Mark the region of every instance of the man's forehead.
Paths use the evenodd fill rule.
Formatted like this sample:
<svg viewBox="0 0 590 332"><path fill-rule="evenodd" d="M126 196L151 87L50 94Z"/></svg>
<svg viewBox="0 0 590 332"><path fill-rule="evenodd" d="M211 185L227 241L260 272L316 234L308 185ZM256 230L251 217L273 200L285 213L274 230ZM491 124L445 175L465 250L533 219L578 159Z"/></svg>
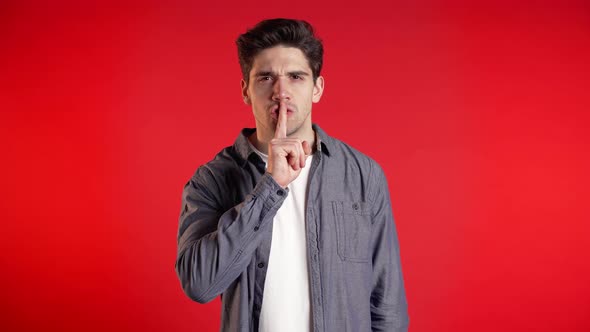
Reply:
<svg viewBox="0 0 590 332"><path fill-rule="evenodd" d="M300 49L293 47L276 46L276 47L265 49L255 56L253 61L252 72L256 72L263 71L267 72L284 71L297 71L312 72L308 61L304 54Z"/></svg>

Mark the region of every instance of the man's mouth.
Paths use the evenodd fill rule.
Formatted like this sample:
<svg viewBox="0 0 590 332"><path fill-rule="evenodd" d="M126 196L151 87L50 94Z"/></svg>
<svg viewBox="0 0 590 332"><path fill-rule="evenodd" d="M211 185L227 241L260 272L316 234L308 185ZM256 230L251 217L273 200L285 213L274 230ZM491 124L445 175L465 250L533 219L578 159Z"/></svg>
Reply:
<svg viewBox="0 0 590 332"><path fill-rule="evenodd" d="M271 117L274 119L278 119L279 113L279 107L278 105L271 107ZM292 115L294 112L294 110L289 106L287 106L287 115L288 117Z"/></svg>

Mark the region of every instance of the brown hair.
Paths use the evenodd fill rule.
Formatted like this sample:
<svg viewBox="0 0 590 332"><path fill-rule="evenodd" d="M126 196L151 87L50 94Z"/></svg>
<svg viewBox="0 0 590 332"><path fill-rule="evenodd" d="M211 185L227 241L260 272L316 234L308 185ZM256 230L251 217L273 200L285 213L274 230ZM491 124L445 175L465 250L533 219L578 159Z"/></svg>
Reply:
<svg viewBox="0 0 590 332"><path fill-rule="evenodd" d="M242 71L243 79L248 82L254 59L256 55L265 49L280 45L297 48L301 50L307 59L313 75L314 83L319 76L323 61L323 46L321 40L315 36L313 27L307 21L299 20L278 18L261 21L254 27L238 37L236 41L240 66Z"/></svg>

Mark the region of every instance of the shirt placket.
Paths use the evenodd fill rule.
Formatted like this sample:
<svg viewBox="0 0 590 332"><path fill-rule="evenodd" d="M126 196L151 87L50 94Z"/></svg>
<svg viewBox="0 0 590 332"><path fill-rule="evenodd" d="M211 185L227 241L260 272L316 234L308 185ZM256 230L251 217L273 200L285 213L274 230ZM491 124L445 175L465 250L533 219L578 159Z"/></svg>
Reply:
<svg viewBox="0 0 590 332"><path fill-rule="evenodd" d="M321 161L321 148L316 153L317 157L313 158L313 162L311 166L309 175L306 216L306 226L308 262L309 267L310 285L310 294L313 332L323 331L323 312L321 287L320 268L319 237L319 226L315 217L313 202L311 198L316 195L311 194L318 190L318 181L314 181L314 175Z"/></svg>

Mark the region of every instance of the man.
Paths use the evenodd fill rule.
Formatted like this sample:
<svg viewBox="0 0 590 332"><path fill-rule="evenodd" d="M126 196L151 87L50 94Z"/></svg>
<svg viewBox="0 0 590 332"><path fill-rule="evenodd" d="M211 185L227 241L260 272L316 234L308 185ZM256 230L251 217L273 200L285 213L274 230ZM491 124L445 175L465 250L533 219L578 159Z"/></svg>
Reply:
<svg viewBox="0 0 590 332"><path fill-rule="evenodd" d="M324 87L324 78L320 76L324 47L314 35L312 27L306 21L275 19L261 22L236 40L242 73L242 95L246 104L252 106L256 129L244 128L233 145L224 149L210 162L198 168L184 188L179 225L176 271L186 295L201 304L222 295L221 331L406 331L408 324L407 307L396 232L391 210L387 182L382 170L376 162L344 143L329 136L311 121L312 104L320 101Z"/></svg>

